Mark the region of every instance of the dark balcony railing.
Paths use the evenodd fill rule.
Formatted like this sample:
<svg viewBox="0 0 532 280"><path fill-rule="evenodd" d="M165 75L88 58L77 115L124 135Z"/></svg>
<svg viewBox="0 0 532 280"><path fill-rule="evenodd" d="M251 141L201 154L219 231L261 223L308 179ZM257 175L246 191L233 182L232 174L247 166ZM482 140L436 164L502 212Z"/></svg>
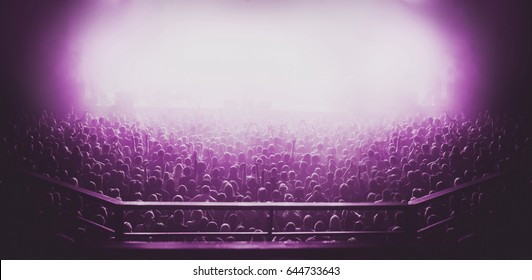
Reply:
<svg viewBox="0 0 532 280"><path fill-rule="evenodd" d="M133 240L145 240L151 238L164 238L210 236L222 237L231 236L259 237L271 240L276 236L316 236L320 235L331 236L400 236L405 240L415 240L419 235L439 227L476 209L461 209L461 212L428 226L424 226L418 222L421 210L433 203L437 203L448 200L450 196L478 191L486 191L503 186L509 176L510 172L504 172L490 175L478 180L453 187L411 201L407 204L395 203L305 203L285 202L281 203L239 202L141 202L120 201L107 196L46 177L37 173L24 172L23 181L33 189L62 191L81 196L84 200L98 203L107 207L114 213L112 221L105 226L75 215L64 209L55 207L53 211L61 211L77 221L107 233L114 237L116 241ZM269 231L265 232L137 232L125 233L123 225L125 221L125 212L133 210L178 210L176 209L191 210L195 209L210 210L259 210L268 212ZM406 230L397 232L393 231L337 231L315 232L284 232L274 231L274 212L280 210L298 210L317 211L322 210L393 211L404 211L406 215Z"/></svg>

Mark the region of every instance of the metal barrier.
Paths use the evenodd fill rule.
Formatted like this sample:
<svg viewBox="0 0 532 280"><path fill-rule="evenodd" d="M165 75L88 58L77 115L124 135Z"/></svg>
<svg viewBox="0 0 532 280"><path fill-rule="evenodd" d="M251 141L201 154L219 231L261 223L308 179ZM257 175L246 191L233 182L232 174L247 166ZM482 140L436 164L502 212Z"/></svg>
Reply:
<svg viewBox="0 0 532 280"><path fill-rule="evenodd" d="M417 221L419 215L419 211L428 205L439 202L459 193L488 189L501 185L508 176L510 172L504 172L490 175L478 180L443 190L411 201L407 204L395 203L308 203L284 202L280 203L262 202L140 202L122 201L91 191L64 183L36 173L24 172L24 181L31 186L39 185L39 187L57 189L82 196L84 199L102 204L112 210L114 219L107 227L81 217L76 217L78 221L100 229L114 236L116 240L121 241L128 239L142 237L180 237L203 236L259 236L271 240L276 236L342 236L365 235L373 236L380 235L388 236L401 235L408 240L415 240L419 234L455 219L455 217L450 217L424 228L419 228ZM136 210L154 210L174 210L178 209L189 210L193 209L212 210L259 210L268 211L268 218L269 230L265 232L142 232L124 233L125 211ZM277 232L273 231L274 210L349 210L372 211L406 211L406 230L398 232L392 231L338 231L316 232ZM475 209L467 209L463 213L466 213ZM55 208L56 212L64 210Z"/></svg>

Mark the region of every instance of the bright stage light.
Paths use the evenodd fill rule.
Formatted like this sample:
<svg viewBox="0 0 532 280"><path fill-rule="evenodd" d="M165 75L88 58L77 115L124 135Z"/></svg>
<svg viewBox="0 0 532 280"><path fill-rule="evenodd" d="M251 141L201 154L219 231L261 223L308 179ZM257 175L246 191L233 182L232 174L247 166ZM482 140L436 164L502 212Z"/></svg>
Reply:
<svg viewBox="0 0 532 280"><path fill-rule="evenodd" d="M402 102L418 100L435 90L445 61L442 41L430 24L417 17L400 5L367 3L316 3L268 4L240 2L204 5L188 3L170 4L155 4L149 0L128 7L113 17L98 16L88 27L84 40L82 71L87 87L87 95L112 102L116 94L121 92L135 96L137 106L188 106L219 107L230 102L235 108L263 102L271 104L274 109L288 110L327 111L387 107Z"/></svg>

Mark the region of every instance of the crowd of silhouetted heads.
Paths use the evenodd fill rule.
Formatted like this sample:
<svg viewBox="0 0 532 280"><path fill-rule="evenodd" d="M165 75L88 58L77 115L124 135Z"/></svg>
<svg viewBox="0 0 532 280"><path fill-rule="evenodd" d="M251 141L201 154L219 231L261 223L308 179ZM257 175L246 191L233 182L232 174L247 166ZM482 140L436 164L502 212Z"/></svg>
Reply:
<svg viewBox="0 0 532 280"><path fill-rule="evenodd" d="M484 113L473 116L443 114L437 117L412 117L401 120L390 120L370 125L360 121L345 121L333 124L324 119L321 123L272 126L248 122L230 123L215 119L173 118L152 118L141 121L113 115L104 117L68 115L60 117L45 113L36 116L21 118L11 122L3 139L3 156L9 164L97 193L122 201L205 202L295 202L318 203L322 202L349 203L353 202L406 204L410 201L499 172L512 168L530 153L530 140L522 128L524 124L504 116L494 116ZM152 210L126 211L124 226L125 232L268 232L268 211L254 210ZM329 211L277 210L273 225L275 231L298 232L359 231L405 231L405 211ZM41 199L46 203L71 210L74 214L102 225L112 224L112 209L57 191L49 191ZM431 225L454 214L460 205L482 205L493 199L489 193L475 192L470 196L454 198L444 204L428 206L422 214L422 224ZM263 236L209 236L179 237L174 240L227 242L231 241L264 240ZM329 241L338 238L322 234L313 236L277 236L275 241ZM447 237L455 238L455 228L447 227ZM352 236L344 239L352 241L363 239ZM84 228L77 228L78 234L83 236Z"/></svg>

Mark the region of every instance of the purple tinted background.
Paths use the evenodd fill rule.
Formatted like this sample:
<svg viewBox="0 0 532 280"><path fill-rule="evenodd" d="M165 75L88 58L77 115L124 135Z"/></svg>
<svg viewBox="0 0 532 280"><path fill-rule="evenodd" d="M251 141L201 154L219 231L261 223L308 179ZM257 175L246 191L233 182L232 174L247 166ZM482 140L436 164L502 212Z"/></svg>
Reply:
<svg viewBox="0 0 532 280"><path fill-rule="evenodd" d="M532 49L530 37L527 27L530 23L526 1L513 0L509 1L428 1L407 4L438 24L456 48L455 57L460 63L460 76L465 82L460 84L457 90L460 95L456 108L471 110L479 108L492 107L497 109L526 108L527 92L530 92L531 84L529 77L531 57L529 49ZM76 72L76 63L81 55L71 46L72 38L77 37L80 25L96 11L97 5L94 1L72 1L60 0L48 1L22 0L4 4L2 20L2 37L8 38L3 46L2 57L5 62L3 69L3 111L18 110L29 108L55 108L69 110L70 106L79 106L82 89L77 81ZM122 13L126 6L117 6L111 13ZM236 5L237 1L228 1L228 5Z"/></svg>

